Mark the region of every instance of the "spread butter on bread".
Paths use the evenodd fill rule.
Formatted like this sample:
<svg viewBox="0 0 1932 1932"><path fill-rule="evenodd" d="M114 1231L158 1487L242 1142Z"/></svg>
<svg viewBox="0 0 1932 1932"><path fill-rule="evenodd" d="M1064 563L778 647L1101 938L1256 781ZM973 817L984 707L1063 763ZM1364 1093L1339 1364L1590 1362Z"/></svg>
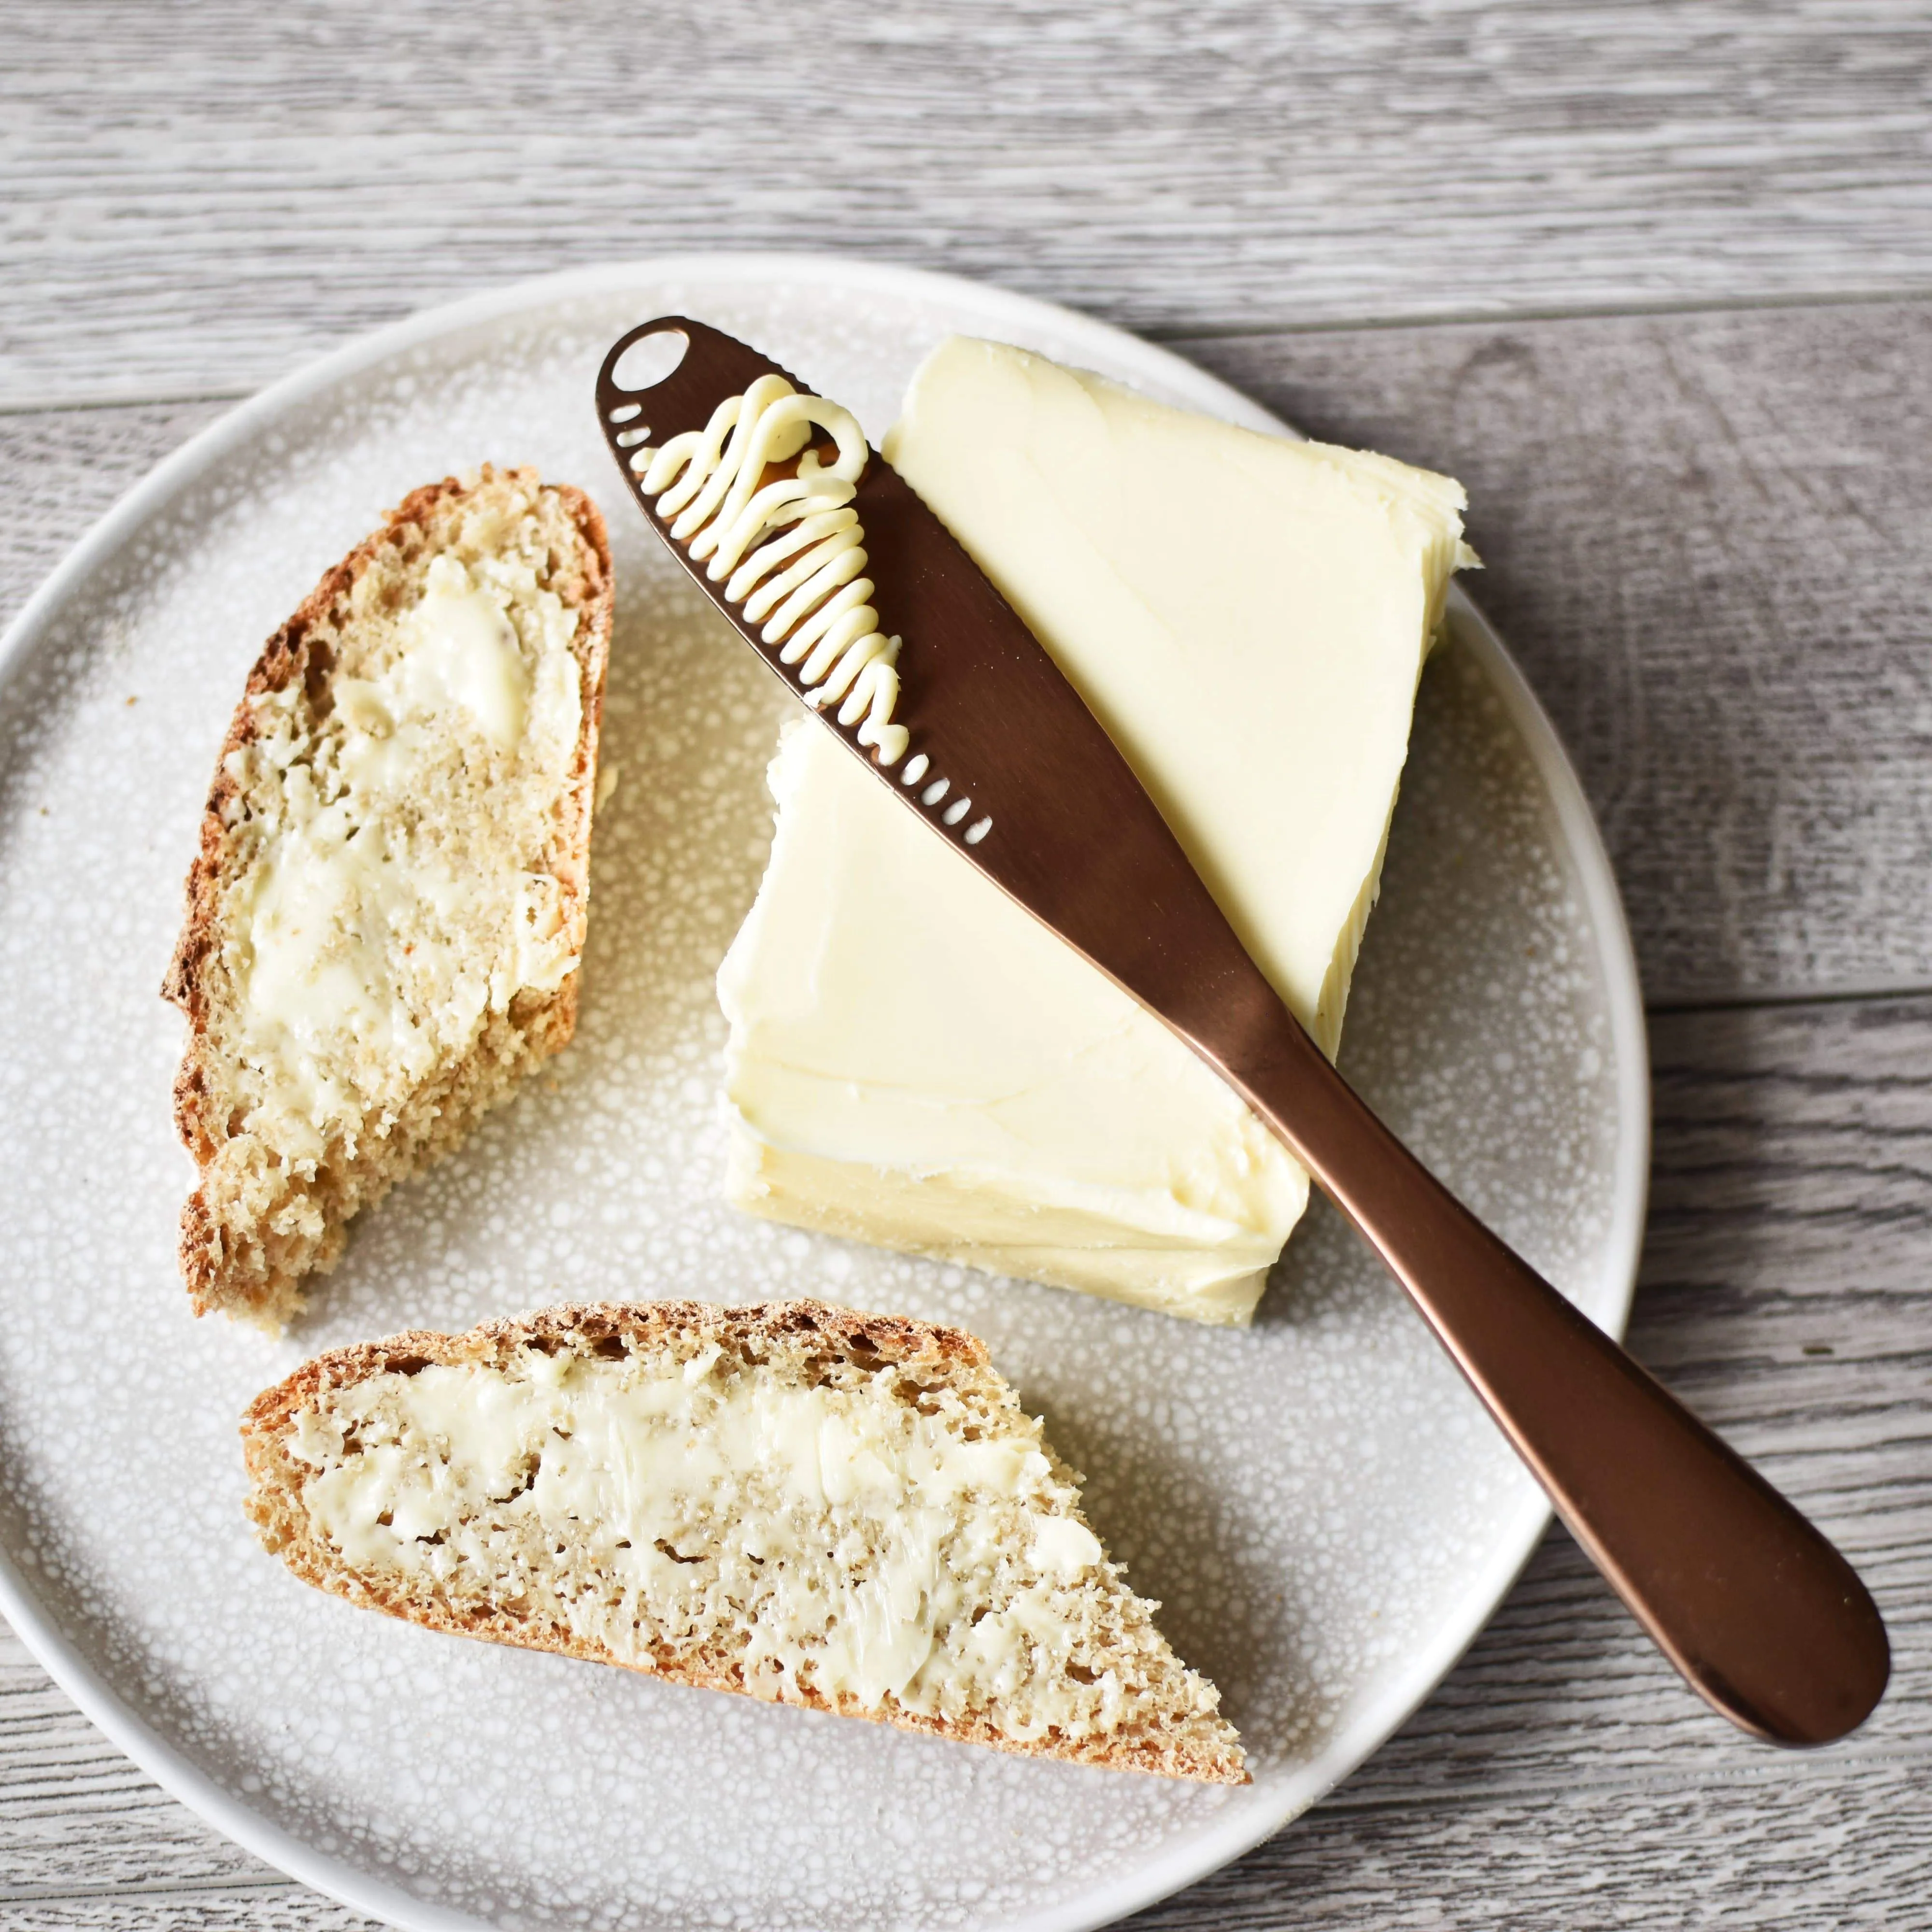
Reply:
<svg viewBox="0 0 1932 1932"><path fill-rule="evenodd" d="M733 1691L1022 1753L1218 1783L1246 1782L1243 1752L1210 1683L1181 1664L1082 1514L1078 1484L972 1335L917 1322L796 1302L730 1310L693 1303L569 1306L489 1324L460 1336L416 1332L322 1355L256 1400L242 1424L253 1517L265 1544L305 1582L430 1628L625 1666L677 1684Z"/></svg>
<svg viewBox="0 0 1932 1932"><path fill-rule="evenodd" d="M589 844L613 594L603 519L580 491L543 483L534 470L484 469L417 490L323 579L262 652L222 748L187 890L186 922L163 990L191 1023L175 1091L176 1126L201 1171L181 1221L180 1264L196 1312L220 1310L278 1328L300 1308L303 1277L338 1258L349 1219L461 1136L572 1034L587 913Z"/></svg>

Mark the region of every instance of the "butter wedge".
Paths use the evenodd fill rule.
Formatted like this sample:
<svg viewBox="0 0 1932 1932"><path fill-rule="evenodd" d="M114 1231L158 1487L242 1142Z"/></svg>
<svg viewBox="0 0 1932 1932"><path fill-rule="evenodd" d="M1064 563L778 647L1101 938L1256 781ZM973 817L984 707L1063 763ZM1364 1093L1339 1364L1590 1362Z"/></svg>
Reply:
<svg viewBox="0 0 1932 1932"><path fill-rule="evenodd" d="M1420 670L1463 547L1460 485L1383 457L1260 435L1164 406L1012 347L952 339L916 375L885 452L1022 614L1120 744L1263 970L1329 1054L1338 1047L1349 980L1378 881ZM1307 1176L1226 1087L1166 1030L983 880L814 724L790 728L772 770L778 814L772 858L755 905L720 971L731 1121L729 1196L752 1213L1219 1323L1245 1322L1306 1198Z"/></svg>

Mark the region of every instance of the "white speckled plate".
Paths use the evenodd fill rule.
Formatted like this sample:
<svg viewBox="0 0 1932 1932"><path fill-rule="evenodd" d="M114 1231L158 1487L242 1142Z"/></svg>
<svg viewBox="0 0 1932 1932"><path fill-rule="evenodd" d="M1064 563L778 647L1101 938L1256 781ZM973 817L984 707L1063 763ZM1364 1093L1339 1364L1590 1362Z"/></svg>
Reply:
<svg viewBox="0 0 1932 1932"><path fill-rule="evenodd" d="M592 376L614 334L654 312L686 310L748 338L857 410L876 440L919 358L948 330L1000 336L1261 429L1279 427L1252 404L1162 351L1064 311L958 281L809 257L688 257L570 275L436 311L348 348L244 405L164 463L83 541L21 616L0 656L0 1101L8 1154L0 1179L0 1608L92 1717L163 1782L245 1845L337 1898L406 1927L1091 1927L1201 1876L1295 1816L1378 1745L1424 1695L1489 1615L1540 1531L1544 1507L1417 1318L1324 1206L1299 1232L1251 1332L1224 1332L754 1222L720 1204L712 970L755 888L768 832L761 776L784 695L685 586L618 488L592 412ZM416 1630L306 1590L256 1548L243 1520L236 1417L250 1396L315 1349L414 1324L449 1328L563 1297L758 1298L807 1294L970 1326L1088 1478L1090 1514L1184 1656L1216 1680L1252 1754L1253 1786L1228 1791L1016 1759ZM334 560L412 485L483 459L533 462L598 494L610 514L620 591L604 748L620 784L598 825L582 1019L571 1052L454 1159L372 1214L288 1341L190 1316L172 1267L175 1218L192 1173L169 1124L179 1021L157 998L214 750L258 644ZM1490 632L1460 600L1450 642L1428 670L1384 882L1349 1015L1346 1069L1443 1177L1607 1328L1625 1321L1641 1225L1648 1118L1641 1010L1616 895L1586 808L1548 724Z"/></svg>

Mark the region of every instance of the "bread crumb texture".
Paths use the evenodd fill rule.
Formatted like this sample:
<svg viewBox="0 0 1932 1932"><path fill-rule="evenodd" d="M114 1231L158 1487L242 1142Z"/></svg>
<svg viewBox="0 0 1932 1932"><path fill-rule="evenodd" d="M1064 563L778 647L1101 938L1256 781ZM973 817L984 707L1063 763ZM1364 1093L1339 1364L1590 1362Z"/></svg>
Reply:
<svg viewBox="0 0 1932 1932"><path fill-rule="evenodd" d="M317 1588L434 1628L622 1666L673 1681L881 1721L1008 1750L1223 1784L1248 1781L1240 1746L1210 1682L1181 1665L1081 1514L1078 1476L1059 1461L976 1339L962 1331L796 1301L730 1310L693 1303L563 1307L453 1336L417 1332L320 1356L255 1401L242 1426L253 1488L248 1507L267 1547Z"/></svg>
<svg viewBox="0 0 1932 1932"><path fill-rule="evenodd" d="M300 1307L302 1277L334 1264L350 1217L463 1134L572 1034L587 912L589 836L612 601L609 554L600 514L581 492L489 467L416 490L322 583L262 652L222 749L189 882L185 926L164 989L192 1026L176 1088L176 1126L202 1171L182 1218L181 1266L197 1313L217 1308L278 1328Z"/></svg>

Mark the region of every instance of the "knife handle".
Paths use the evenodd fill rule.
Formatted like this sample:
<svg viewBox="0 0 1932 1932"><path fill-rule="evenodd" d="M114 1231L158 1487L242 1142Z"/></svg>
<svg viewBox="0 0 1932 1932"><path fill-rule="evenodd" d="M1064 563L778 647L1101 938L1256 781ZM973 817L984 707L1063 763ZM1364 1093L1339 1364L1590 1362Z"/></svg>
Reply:
<svg viewBox="0 0 1932 1932"><path fill-rule="evenodd" d="M1712 1706L1747 1731L1778 1744L1804 1747L1833 1742L1857 1727L1879 1701L1889 1676L1888 1640L1876 1605L1846 1560L1795 1508L1455 1198L1369 1109L1283 1007L1281 1028L1237 1068L1210 1055L1380 1255L1545 1490L1568 1528L1677 1669Z"/></svg>

